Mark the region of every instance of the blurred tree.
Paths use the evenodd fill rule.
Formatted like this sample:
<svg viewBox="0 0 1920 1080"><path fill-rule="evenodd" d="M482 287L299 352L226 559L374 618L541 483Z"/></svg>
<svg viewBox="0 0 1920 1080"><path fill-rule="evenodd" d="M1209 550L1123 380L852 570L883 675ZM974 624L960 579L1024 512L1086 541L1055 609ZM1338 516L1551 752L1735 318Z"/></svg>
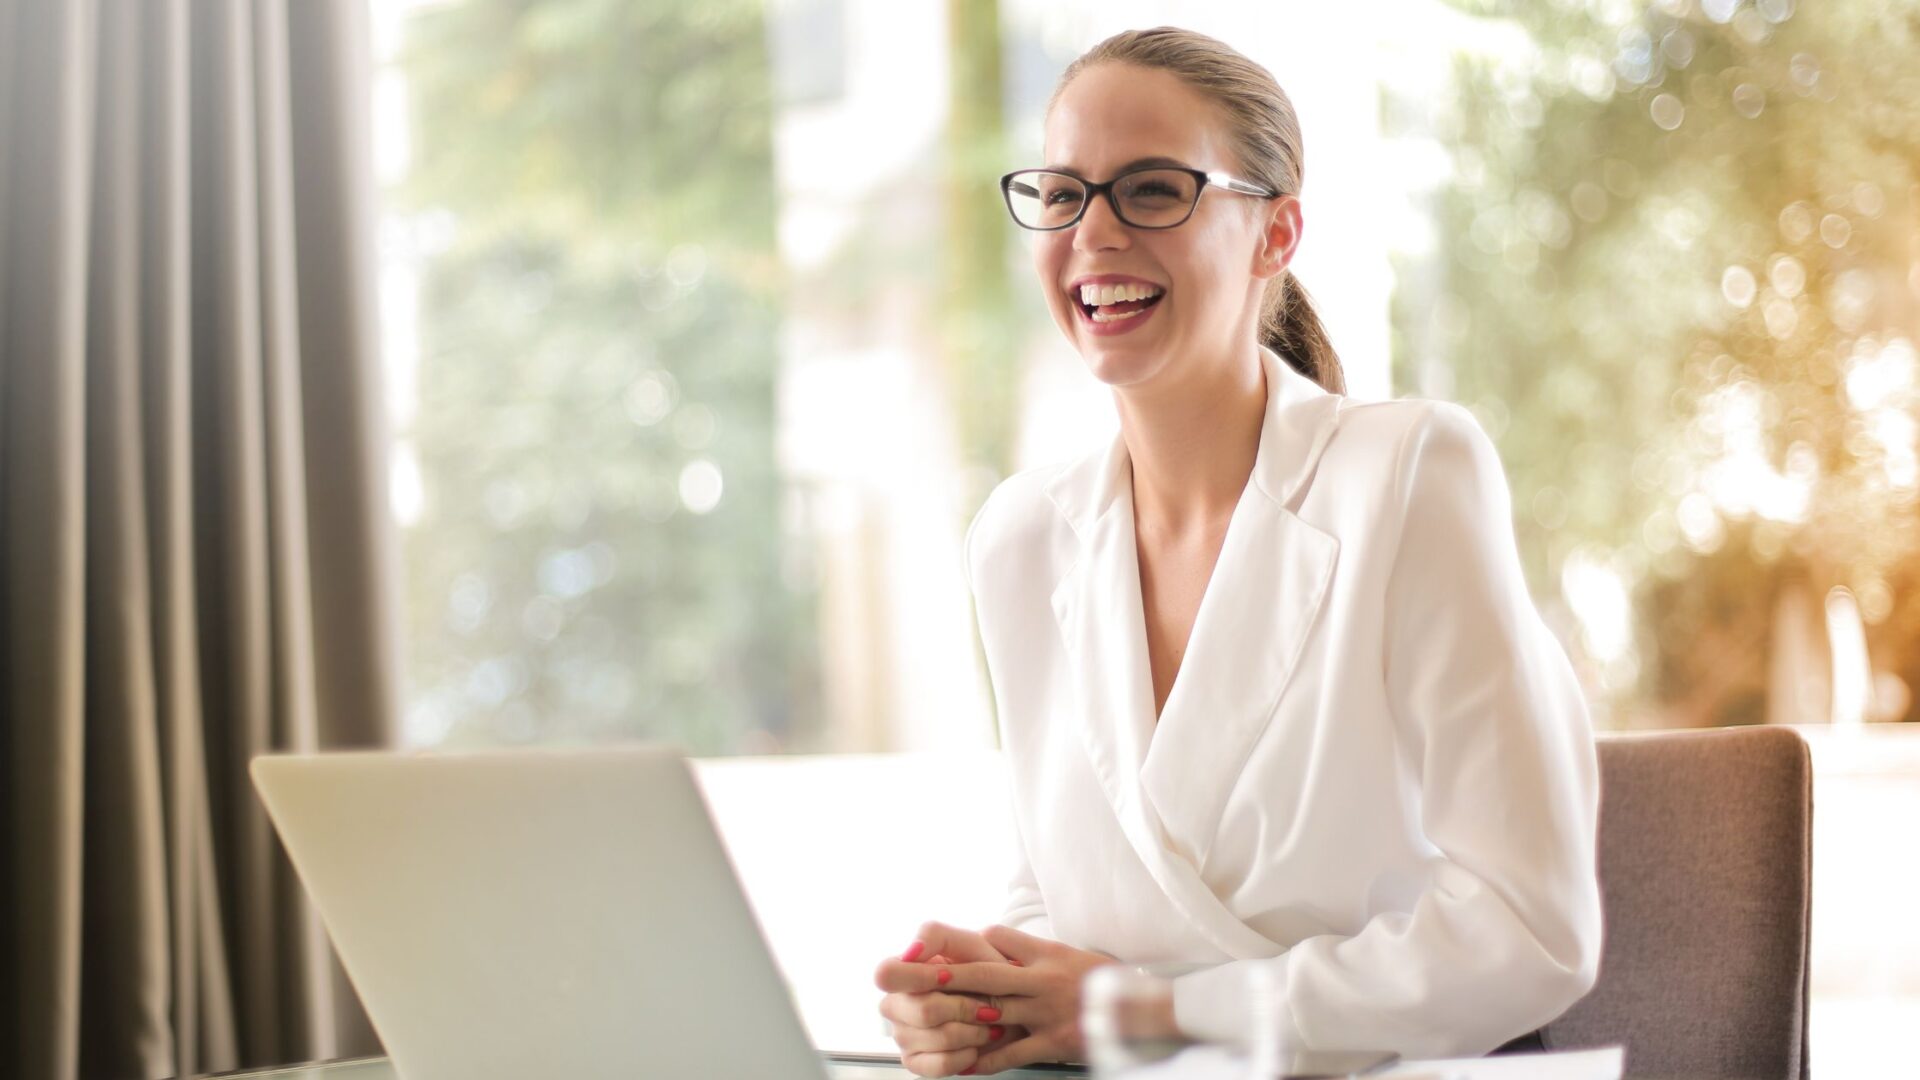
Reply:
<svg viewBox="0 0 1920 1080"><path fill-rule="evenodd" d="M945 226L937 327L955 410L963 460L976 468L982 482L966 501L969 517L997 480L1011 473L1019 415L1020 340L1025 326L1017 314L1008 270L1012 229L995 184L998 176L1008 170L1001 29L997 0L948 0L949 51L951 70L943 193Z"/></svg>
<svg viewBox="0 0 1920 1080"><path fill-rule="evenodd" d="M762 11L756 0L471 0L424 9L408 21L402 64L411 99L412 162L400 199L431 248L422 273L418 422L404 436L417 452L426 501L408 535L411 722L450 741L564 740L632 736L673 739L702 755L810 746L818 731L809 595L781 569L795 539L785 535L773 440L778 296L769 76Z"/></svg>
<svg viewBox="0 0 1920 1080"><path fill-rule="evenodd" d="M1513 483L1517 531L1537 596L1555 592L1570 559L1610 564L1638 601L1632 649L1596 659L1602 688L1647 721L1677 724L1748 722L1766 717L1768 625L1783 580L1803 581L1814 597L1844 585L1858 598L1878 667L1920 679L1920 605L1908 590L1920 551L1915 454L1915 297L1920 294L1920 79L1912 65L1920 23L1913 3L1847 0L1797 6L1790 0L1670 0L1544 4L1504 0L1455 0L1459 10L1519 30L1520 54L1461 57L1448 98L1388 103L1390 124L1432 131L1451 152L1455 174L1436 196L1437 265L1402 265L1410 287L1396 299L1397 384L1470 403L1499 442Z"/></svg>

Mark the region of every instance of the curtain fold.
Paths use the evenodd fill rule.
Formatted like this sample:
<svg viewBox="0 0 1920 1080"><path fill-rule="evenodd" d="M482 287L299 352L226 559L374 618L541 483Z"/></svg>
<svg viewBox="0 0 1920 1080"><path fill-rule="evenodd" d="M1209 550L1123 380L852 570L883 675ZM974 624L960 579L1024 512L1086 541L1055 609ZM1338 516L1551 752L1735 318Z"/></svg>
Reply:
<svg viewBox="0 0 1920 1080"><path fill-rule="evenodd" d="M0 789L1 1036L11 1076L161 1077L378 1050L252 790L245 767L259 752L392 744L397 714L396 551L385 507L385 434L377 351L368 93L370 70L364 0L0 0Z"/></svg>

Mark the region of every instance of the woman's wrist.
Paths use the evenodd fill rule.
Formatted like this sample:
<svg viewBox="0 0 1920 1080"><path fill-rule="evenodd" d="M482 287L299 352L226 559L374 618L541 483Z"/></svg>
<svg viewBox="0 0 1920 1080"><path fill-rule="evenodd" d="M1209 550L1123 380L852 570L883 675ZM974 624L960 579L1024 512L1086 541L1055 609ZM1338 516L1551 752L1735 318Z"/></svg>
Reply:
<svg viewBox="0 0 1920 1080"><path fill-rule="evenodd" d="M1170 1039L1192 1041L1195 1037L1179 1027L1175 980L1182 976L1206 969L1209 965L1199 963L1177 962L1162 962L1136 966L1132 969L1142 975L1159 980L1167 992L1153 998L1153 1011L1144 1021L1152 1025L1156 1036Z"/></svg>
<svg viewBox="0 0 1920 1080"><path fill-rule="evenodd" d="M1152 966L1135 966L1117 963L1100 966L1089 973L1083 986L1082 1030L1088 1060L1099 1068L1120 1069L1162 1060L1179 1052L1190 1041L1181 1033L1175 1011L1172 979Z"/></svg>
<svg viewBox="0 0 1920 1080"><path fill-rule="evenodd" d="M1175 1012L1173 996L1170 989L1166 995L1153 998L1145 1002L1144 1014L1141 1019L1146 1038L1179 1041L1185 1040L1186 1036L1180 1031Z"/></svg>

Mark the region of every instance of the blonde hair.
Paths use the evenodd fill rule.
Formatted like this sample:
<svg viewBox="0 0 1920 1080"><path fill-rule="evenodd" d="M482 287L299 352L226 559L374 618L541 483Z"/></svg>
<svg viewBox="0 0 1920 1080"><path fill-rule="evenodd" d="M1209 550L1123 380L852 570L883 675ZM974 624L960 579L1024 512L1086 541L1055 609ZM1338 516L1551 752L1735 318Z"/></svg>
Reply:
<svg viewBox="0 0 1920 1080"><path fill-rule="evenodd" d="M1074 78L1093 65L1112 62L1169 72L1219 106L1224 115L1243 177L1285 195L1299 195L1304 174L1301 132L1291 101L1269 71L1219 40L1186 29L1163 27L1117 33L1094 46L1066 67L1049 101L1048 112ZM1259 339L1300 372L1331 392L1345 393L1344 370L1307 292L1289 268L1269 283L1261 301Z"/></svg>

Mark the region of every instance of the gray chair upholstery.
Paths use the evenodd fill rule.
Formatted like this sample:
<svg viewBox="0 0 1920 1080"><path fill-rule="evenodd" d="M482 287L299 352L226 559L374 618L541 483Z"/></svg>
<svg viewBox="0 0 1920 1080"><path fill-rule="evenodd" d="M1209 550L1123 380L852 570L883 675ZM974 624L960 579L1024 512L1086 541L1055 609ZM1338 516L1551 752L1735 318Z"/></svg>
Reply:
<svg viewBox="0 0 1920 1080"><path fill-rule="evenodd" d="M1770 1080L1803 1080L1808 1074L1807 1032L1812 792L1810 757L1803 738L1787 728L1759 727L1603 737L1599 743L1601 787L1598 866L1607 929L1598 980L1590 994L1538 1034L1546 1049L1625 1045L1628 1077L1764 1077Z"/></svg>

